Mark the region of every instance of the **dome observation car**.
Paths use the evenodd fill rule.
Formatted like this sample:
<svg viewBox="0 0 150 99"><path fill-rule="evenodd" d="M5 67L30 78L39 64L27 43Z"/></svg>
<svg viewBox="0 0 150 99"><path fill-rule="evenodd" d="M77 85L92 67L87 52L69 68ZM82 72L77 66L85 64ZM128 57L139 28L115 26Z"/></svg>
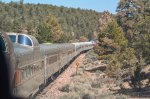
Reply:
<svg viewBox="0 0 150 99"><path fill-rule="evenodd" d="M31 46L32 47L40 45L39 44L36 38L30 35L17 33L7 33L7 34L13 43L17 43L22 45L25 46Z"/></svg>

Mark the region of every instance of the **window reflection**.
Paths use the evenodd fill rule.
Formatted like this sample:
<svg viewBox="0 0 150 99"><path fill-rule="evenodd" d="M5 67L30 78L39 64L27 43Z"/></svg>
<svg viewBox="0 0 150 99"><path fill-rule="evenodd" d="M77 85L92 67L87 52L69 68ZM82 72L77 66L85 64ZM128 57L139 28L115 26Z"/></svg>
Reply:
<svg viewBox="0 0 150 99"><path fill-rule="evenodd" d="M12 42L16 42L16 35L9 35L10 38Z"/></svg>
<svg viewBox="0 0 150 99"><path fill-rule="evenodd" d="M32 42L31 41L27 36L23 35L18 35L18 43L20 44L32 46Z"/></svg>

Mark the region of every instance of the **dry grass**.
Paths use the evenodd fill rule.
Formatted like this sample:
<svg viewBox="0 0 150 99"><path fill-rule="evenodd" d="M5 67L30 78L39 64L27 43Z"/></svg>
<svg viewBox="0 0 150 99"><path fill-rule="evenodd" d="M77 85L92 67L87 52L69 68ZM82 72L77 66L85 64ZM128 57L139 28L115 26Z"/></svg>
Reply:
<svg viewBox="0 0 150 99"><path fill-rule="evenodd" d="M58 89L60 90L60 91L69 93L69 84L67 84L65 85Z"/></svg>
<svg viewBox="0 0 150 99"><path fill-rule="evenodd" d="M119 94L113 94L109 89L120 85L121 82L122 84L121 80L116 80L112 78L110 78L105 74L106 73L99 70L96 70L92 72L86 72L85 70L90 67L91 68L98 65L100 65L103 63L100 61L98 61L97 56L92 52L88 52L88 54L86 54L86 59L82 62L84 63L80 65L77 72L72 74L71 77L72 81L69 85L65 85L59 90L63 92L67 92L66 94L60 97L60 99L127 99L127 96Z"/></svg>
<svg viewBox="0 0 150 99"><path fill-rule="evenodd" d="M69 94L61 96L59 99L81 99L79 95L75 93L69 93Z"/></svg>

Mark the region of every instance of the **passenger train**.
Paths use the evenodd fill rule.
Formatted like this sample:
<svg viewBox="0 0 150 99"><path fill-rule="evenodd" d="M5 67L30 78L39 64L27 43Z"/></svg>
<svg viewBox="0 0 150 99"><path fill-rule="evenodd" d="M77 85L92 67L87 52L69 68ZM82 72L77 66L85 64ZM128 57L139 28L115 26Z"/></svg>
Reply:
<svg viewBox="0 0 150 99"><path fill-rule="evenodd" d="M0 50L4 52L7 58L9 67L10 69L10 79L13 91L16 96L27 97L34 95L39 89L43 87L48 83L49 79L53 79L53 75L57 72L61 72L62 69L67 65L78 55L82 52L85 51L89 50L93 48L93 43L91 42L68 43L52 44L42 43L44 44L39 44L36 38L30 35L17 33L6 33L0 32L0 44L1 48Z"/></svg>

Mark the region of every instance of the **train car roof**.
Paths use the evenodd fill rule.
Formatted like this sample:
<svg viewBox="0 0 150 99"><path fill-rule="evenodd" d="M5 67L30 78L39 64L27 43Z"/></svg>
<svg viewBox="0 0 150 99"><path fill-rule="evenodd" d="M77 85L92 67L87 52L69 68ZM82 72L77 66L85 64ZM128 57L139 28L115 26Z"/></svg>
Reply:
<svg viewBox="0 0 150 99"><path fill-rule="evenodd" d="M77 47L88 44L93 44L90 42L80 42L76 43L71 43Z"/></svg>
<svg viewBox="0 0 150 99"><path fill-rule="evenodd" d="M17 43L13 44L14 48L15 54L19 55L20 54L32 53L33 52L33 48L26 46L20 45L22 44L15 44Z"/></svg>
<svg viewBox="0 0 150 99"><path fill-rule="evenodd" d="M59 53L61 50L61 52L64 51L71 49L74 49L74 45L69 43L59 43L57 44L40 44L41 51L45 54L49 54L52 53L50 54Z"/></svg>

